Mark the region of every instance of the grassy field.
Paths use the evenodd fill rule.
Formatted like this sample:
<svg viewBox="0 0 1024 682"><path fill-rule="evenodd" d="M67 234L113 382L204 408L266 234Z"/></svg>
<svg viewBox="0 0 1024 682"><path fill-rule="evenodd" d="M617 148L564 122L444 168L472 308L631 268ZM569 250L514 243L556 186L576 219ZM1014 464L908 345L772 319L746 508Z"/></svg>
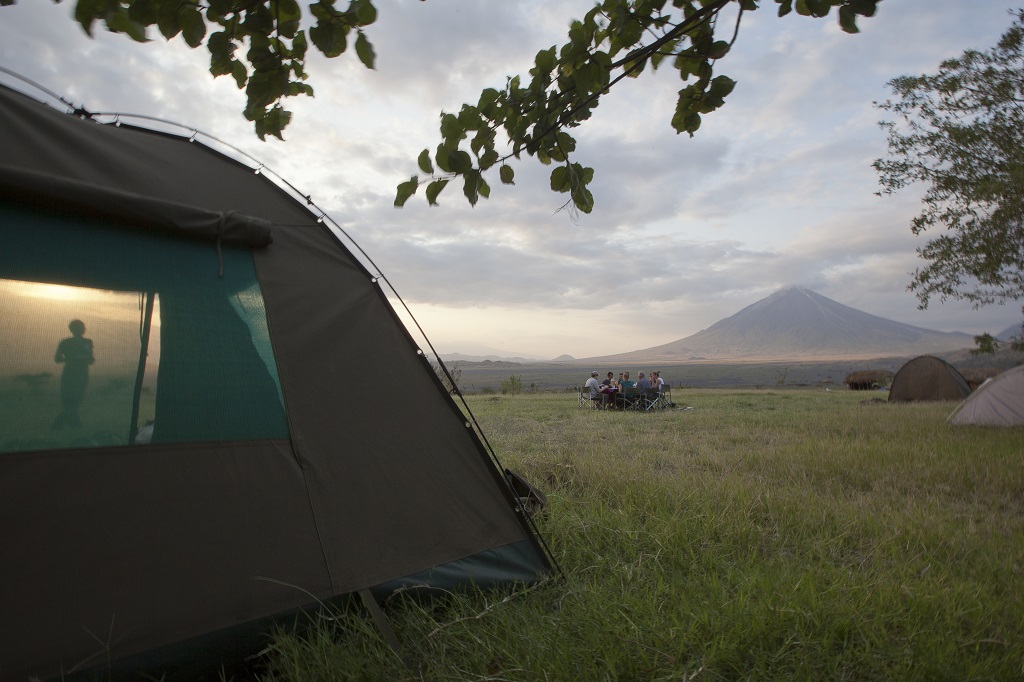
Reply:
<svg viewBox="0 0 1024 682"><path fill-rule="evenodd" d="M546 492L550 503L538 523L564 572L564 577L517 591L459 596L437 605L389 602L385 607L412 667L407 667L381 642L370 619L358 610L326 618L308 636L279 635L263 656L267 680L732 680L736 679L857 680L1015 680L1024 678L1024 430L951 427L944 422L953 404L890 404L871 400L875 395L841 390L676 390L674 400L693 409L644 414L580 410L567 394L469 397L470 406L505 466L522 473Z"/></svg>

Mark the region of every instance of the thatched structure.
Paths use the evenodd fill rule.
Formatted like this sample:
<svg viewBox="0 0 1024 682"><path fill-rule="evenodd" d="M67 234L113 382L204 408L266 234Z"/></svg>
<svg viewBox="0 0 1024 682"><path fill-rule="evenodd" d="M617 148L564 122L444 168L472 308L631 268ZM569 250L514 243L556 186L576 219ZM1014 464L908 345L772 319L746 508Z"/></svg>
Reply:
<svg viewBox="0 0 1024 682"><path fill-rule="evenodd" d="M993 378L1000 374L1004 370L994 367L987 367L983 368L965 368L960 370L961 374L967 382L973 392L975 390L988 379Z"/></svg>
<svg viewBox="0 0 1024 682"><path fill-rule="evenodd" d="M889 386L894 376L893 372L885 370L862 370L850 374L844 379L843 383L847 385L850 390L875 390Z"/></svg>

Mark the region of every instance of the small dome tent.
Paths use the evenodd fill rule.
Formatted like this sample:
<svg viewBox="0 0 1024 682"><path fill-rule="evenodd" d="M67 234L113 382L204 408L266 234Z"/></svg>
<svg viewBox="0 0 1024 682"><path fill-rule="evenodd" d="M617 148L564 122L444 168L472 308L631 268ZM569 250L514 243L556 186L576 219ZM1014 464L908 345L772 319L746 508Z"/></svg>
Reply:
<svg viewBox="0 0 1024 682"><path fill-rule="evenodd" d="M0 87L0 453L0 601L6 630L0 640L0 680L53 679L202 679L198 665L231 665L258 651L275 622L287 627L320 606L412 587L451 590L539 581L556 566L496 457L446 389L389 301L385 283L304 196L259 168L198 138L60 112L10 88ZM402 396L352 385L351 375L370 367L381 385L401 387Z"/></svg>
<svg viewBox="0 0 1024 682"><path fill-rule="evenodd" d="M970 424L1008 427L1024 425L1024 364L1001 373L985 382L950 415L949 420L950 424L963 425Z"/></svg>
<svg viewBox="0 0 1024 682"><path fill-rule="evenodd" d="M970 387L962 375L952 365L937 357L926 355L914 358L903 365L893 378L890 388L888 401L893 402L962 400L971 394Z"/></svg>

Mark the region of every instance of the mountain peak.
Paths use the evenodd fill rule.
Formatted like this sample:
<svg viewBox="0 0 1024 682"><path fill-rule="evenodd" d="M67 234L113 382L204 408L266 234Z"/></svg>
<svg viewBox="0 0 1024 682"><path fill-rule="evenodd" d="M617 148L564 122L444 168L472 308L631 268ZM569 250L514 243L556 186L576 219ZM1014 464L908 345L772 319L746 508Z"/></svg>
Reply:
<svg viewBox="0 0 1024 682"><path fill-rule="evenodd" d="M681 362L702 360L711 361L779 361L783 360L859 358L915 355L947 352L971 346L974 339L968 334L937 332L878 317L841 304L802 286L787 286L705 329L684 339L648 349L612 356L621 359L644 359Z"/></svg>

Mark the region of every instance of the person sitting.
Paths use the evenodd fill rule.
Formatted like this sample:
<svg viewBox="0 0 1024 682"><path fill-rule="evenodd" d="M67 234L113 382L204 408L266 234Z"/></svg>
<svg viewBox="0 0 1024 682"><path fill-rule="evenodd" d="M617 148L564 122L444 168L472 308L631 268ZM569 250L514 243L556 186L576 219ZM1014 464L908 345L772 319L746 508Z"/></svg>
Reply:
<svg viewBox="0 0 1024 682"><path fill-rule="evenodd" d="M589 390L589 393L591 400L600 401L603 405L603 397L600 393L601 384L599 382L597 378L598 372L592 370L590 378L585 383L584 388Z"/></svg>
<svg viewBox="0 0 1024 682"><path fill-rule="evenodd" d="M646 395L650 393L652 388L651 381L645 377L645 373L641 371L638 375L638 379L636 386L638 390L641 394Z"/></svg>
<svg viewBox="0 0 1024 682"><path fill-rule="evenodd" d="M617 389L615 385L613 372L608 372L607 378L602 381L598 390L602 397L602 404L606 406L614 404L614 400Z"/></svg>
<svg viewBox="0 0 1024 682"><path fill-rule="evenodd" d="M620 388L623 389L631 388L634 386L634 382L630 380L630 376L628 371L624 372L624 376L620 384Z"/></svg>
<svg viewBox="0 0 1024 682"><path fill-rule="evenodd" d="M660 375L660 371L654 371L651 375L652 386L659 394L662 392L665 381Z"/></svg>

